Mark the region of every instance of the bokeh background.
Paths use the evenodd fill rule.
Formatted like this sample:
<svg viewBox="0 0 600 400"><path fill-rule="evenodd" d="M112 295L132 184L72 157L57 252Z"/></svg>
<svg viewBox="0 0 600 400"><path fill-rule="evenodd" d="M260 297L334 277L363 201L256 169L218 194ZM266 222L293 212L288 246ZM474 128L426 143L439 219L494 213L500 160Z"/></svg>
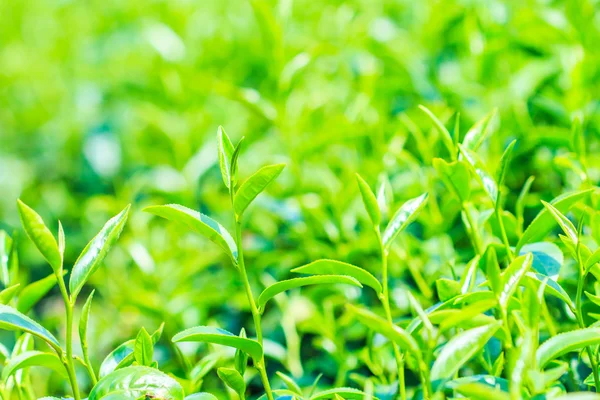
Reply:
<svg viewBox="0 0 600 400"><path fill-rule="evenodd" d="M140 211L146 205L175 202L198 209L231 227L231 213L216 161L216 128L222 124L234 142L245 136L246 146L239 165L242 178L266 163L286 162L286 171L252 207L245 222L245 240L255 292L270 280L289 277L289 269L321 257L343 259L377 272L377 256L353 176L358 171L392 205L427 191L433 194L425 214L428 224L415 224L393 252L391 269L398 317L408 313L403 290L417 287L425 305L435 300L433 283L451 264L465 262L470 252L456 205L447 194L430 164L433 157L446 155L437 132L416 106L424 103L451 127L456 110L461 114L460 134L496 107L493 136L479 152L489 165L496 165L507 143L518 140L507 182L506 210L510 210L527 177L536 176L524 213L528 220L540 209L539 199L548 200L564 191L599 181L598 138L600 131L600 3L596 0L534 1L456 0L396 1L374 0L149 0L30 0L0 1L0 228L18 233L23 283L49 275L50 269L21 230L15 205L18 197L34 207L55 230L59 218L66 228L68 266L105 221L130 202L134 207L122 238L91 283L97 290L92 320L91 358L97 365L115 345L134 336L141 325L151 330L167 322L158 357L163 368L183 377L186 367L167 340L184 327L215 322L232 331L251 325L242 287L228 261L212 243ZM352 333L342 334L333 317L353 291L333 295L312 288L310 298L293 293L266 312L265 319L272 368L287 370L305 384L323 372L323 382L346 382L362 356L352 354ZM54 291L33 310L49 329L61 330L63 307ZM580 118L587 143L588 165L583 167L571 156L571 124ZM192 361L218 364L202 346L181 348ZM223 391L213 372L207 373L205 387Z"/></svg>

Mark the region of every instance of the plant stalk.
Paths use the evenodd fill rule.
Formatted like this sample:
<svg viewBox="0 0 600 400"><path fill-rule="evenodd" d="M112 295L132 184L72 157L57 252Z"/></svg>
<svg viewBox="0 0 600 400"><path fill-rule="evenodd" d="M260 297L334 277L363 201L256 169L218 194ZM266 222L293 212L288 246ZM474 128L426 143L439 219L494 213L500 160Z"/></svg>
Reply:
<svg viewBox="0 0 600 400"><path fill-rule="evenodd" d="M495 208L495 212L498 222L502 241L506 250L509 261L511 263L514 259L514 255L510 246L502 217L502 209L500 205L499 198L497 204Z"/></svg>
<svg viewBox="0 0 600 400"><path fill-rule="evenodd" d="M66 355L64 354L59 355L63 362L66 368L73 393L74 400L79 400L81 399L74 366L73 351L73 317L74 305L67 291L62 274L61 272L56 274L60 290L65 304L66 314Z"/></svg>
<svg viewBox="0 0 600 400"><path fill-rule="evenodd" d="M263 346L263 338L260 313L256 305L246 270L244 259L242 241L242 237L241 222L234 210L235 226L236 242L238 254L238 268L240 273L240 277L244 285L255 327L258 342ZM266 371L264 356L264 353L260 360L254 360L255 366L259 372L268 400L274 400L272 391ZM233 190L233 182L230 183L230 195L232 207L234 203Z"/></svg>
<svg viewBox="0 0 600 400"><path fill-rule="evenodd" d="M580 255L578 256L578 264L580 271L577 287L576 300L576 316L578 324L581 329L585 328L582 312L582 303L583 287L585 279L585 275L582 264ZM591 363L594 379L596 391L600 393L600 374L599 374L597 361L590 346L586 346L585 348Z"/></svg>
<svg viewBox="0 0 600 400"><path fill-rule="evenodd" d="M378 239L382 261L382 284L383 288L380 297L381 302L385 312L388 323L392 326L394 326L390 305L388 282L388 252L385 248L381 239L381 234L378 228L374 228ZM406 395L404 363L404 358L397 344L392 341L392 345L398 371L398 380L400 399L406 400Z"/></svg>

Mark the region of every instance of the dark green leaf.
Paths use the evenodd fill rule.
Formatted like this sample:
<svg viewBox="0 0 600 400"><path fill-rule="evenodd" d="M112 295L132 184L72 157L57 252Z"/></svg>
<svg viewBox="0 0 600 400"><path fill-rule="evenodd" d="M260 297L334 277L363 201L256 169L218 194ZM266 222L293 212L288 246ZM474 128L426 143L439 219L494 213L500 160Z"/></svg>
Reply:
<svg viewBox="0 0 600 400"><path fill-rule="evenodd" d="M525 245L522 247L519 254L522 255L529 253L533 254L532 268L536 271L543 275L548 276L555 280L557 279L562 265L564 261L564 257L562 252L559 247L552 243L546 242L539 242Z"/></svg>

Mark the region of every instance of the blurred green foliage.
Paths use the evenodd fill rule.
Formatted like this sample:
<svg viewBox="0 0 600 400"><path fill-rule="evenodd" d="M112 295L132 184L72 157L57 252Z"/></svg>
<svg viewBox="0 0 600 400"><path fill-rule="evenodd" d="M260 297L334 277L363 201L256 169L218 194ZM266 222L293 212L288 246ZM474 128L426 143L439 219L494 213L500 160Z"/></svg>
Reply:
<svg viewBox="0 0 600 400"><path fill-rule="evenodd" d="M92 361L98 363L114 346L134 336L141 325L152 331L166 320L165 338L184 328L213 321L236 333L249 317L241 284L222 254L206 240L138 211L145 205L178 202L215 217L228 226L232 223L214 149L217 126L222 124L235 141L245 136L246 147L240 161L241 177L267 163L287 162L288 168L251 209L245 228L249 272L256 287L289 276L289 269L321 257L347 260L377 273L375 242L369 232L353 175L358 171L397 205L428 190L433 196L427 211L428 224L414 225L393 252L390 265L397 317L408 315L405 288L419 288L425 305L434 303L434 280L447 273L447 265L465 263L473 253L460 220L458 205L448 196L431 165L432 157L448 156L437 132L416 105L425 104L450 126L454 112L461 113L460 134L495 107L494 134L479 152L489 165L497 165L503 150L512 139L518 140L506 182L506 209L511 211L528 176L536 176L524 209L527 221L541 208L540 199L548 200L566 191L597 183L600 178L598 155L600 128L600 6L596 0L550 1L504 1L266 0L138 1L7 0L0 3L0 229L19 230L16 198L25 199L54 228L60 218L67 234L66 266L72 265L80 250L109 217L131 202L132 214L119 244L92 280L97 290L90 330ZM311 300L293 293L264 316L271 355L305 384L323 372L323 382L344 383L358 360L345 354L352 345L352 331L340 336L334 317L337 307L359 291L320 298L319 289L312 289ZM48 267L29 241L20 239L21 273L25 282L49 275ZM571 154L571 125L575 117L583 121L588 163L582 167ZM49 328L57 329L63 310L55 292L34 309ZM157 355L164 370L178 372L184 367L167 339ZM222 388L213 373L205 384ZM187 355L198 351L192 346L183 350Z"/></svg>

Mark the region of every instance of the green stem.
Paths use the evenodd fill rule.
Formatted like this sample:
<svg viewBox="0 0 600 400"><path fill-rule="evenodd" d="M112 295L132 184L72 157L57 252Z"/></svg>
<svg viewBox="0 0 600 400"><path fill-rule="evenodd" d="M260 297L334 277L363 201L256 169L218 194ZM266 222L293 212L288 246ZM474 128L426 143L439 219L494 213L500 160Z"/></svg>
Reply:
<svg viewBox="0 0 600 400"><path fill-rule="evenodd" d="M383 288L380 297L381 302L385 312L388 323L392 326L394 326L390 305L388 282L388 252L385 248L381 239L381 234L378 228L375 228L376 235L378 239L382 261L382 284ZM406 395L404 363L404 358L398 346L394 341L392 345L398 371L398 381L400 397L402 400L406 400Z"/></svg>
<svg viewBox="0 0 600 400"><path fill-rule="evenodd" d="M507 236L504 224L502 217L502 209L500 205L499 206L499 199L495 210L496 217L498 221L501 237L501 239L505 247L509 261L510 262L514 261L514 256Z"/></svg>
<svg viewBox="0 0 600 400"><path fill-rule="evenodd" d="M73 393L74 400L80 400L80 395L73 361L73 345L72 341L73 337L72 333L73 329L73 315L74 305L67 291L62 274L62 272L56 274L60 290L65 304L66 314L66 355L64 354L60 355L61 358L66 368Z"/></svg>
<svg viewBox="0 0 600 400"><path fill-rule="evenodd" d="M244 285L255 327L258 342L263 346L263 338L260 313L256 305L246 270L243 252L241 223L234 211L235 223L235 228L236 242L238 254L238 268L240 273L240 277ZM266 371L265 365L264 354L263 354L260 360L254 360L255 366L259 372L268 400L274 400L273 395ZM233 205L233 182L230 183L230 196L232 207Z"/></svg>
<svg viewBox="0 0 600 400"><path fill-rule="evenodd" d="M578 281L577 287L576 302L576 315L578 323L580 328L585 328L582 311L582 303L583 287L585 279L585 275L583 269L580 257L578 257L578 262L580 271L580 275ZM590 346L586 346L586 351L590 360L593 372L596 392L600 392L600 374L599 374L597 362Z"/></svg>
<svg viewBox="0 0 600 400"><path fill-rule="evenodd" d="M95 385L98 381L97 377L93 368L90 361L88 352L87 343L87 342L82 341L82 346L83 358L84 364L87 370L93 385Z"/></svg>

